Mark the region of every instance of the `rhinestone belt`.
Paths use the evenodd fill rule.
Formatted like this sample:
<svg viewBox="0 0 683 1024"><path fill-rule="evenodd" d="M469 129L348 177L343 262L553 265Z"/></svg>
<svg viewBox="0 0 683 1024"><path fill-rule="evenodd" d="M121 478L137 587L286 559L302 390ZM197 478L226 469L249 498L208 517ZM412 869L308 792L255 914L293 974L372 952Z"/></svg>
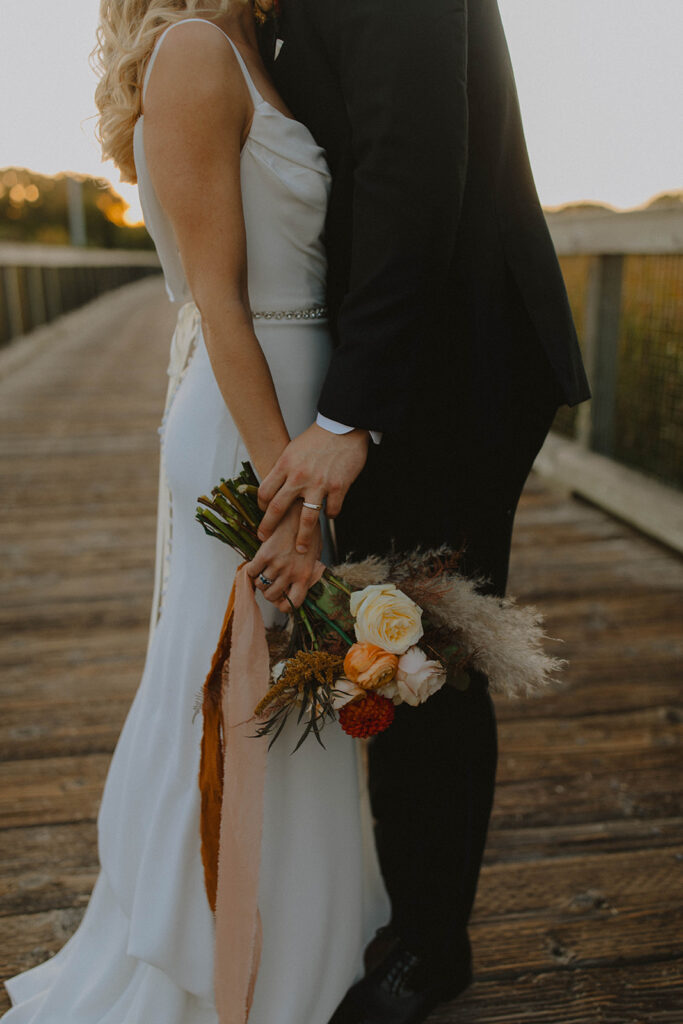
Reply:
<svg viewBox="0 0 683 1024"><path fill-rule="evenodd" d="M315 320L324 319L328 316L327 306L315 306L304 309L285 311L252 311L252 318L255 320Z"/></svg>

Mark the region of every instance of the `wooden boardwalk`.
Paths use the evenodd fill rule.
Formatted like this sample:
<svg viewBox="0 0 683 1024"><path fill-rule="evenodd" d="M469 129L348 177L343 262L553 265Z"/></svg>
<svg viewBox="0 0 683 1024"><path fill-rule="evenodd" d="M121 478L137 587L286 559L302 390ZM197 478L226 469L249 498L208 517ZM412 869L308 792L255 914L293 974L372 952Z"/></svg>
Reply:
<svg viewBox="0 0 683 1024"><path fill-rule="evenodd" d="M680 559L589 505L550 490L531 477L516 521L510 591L545 611L548 633L566 640L560 652L572 662L561 691L531 703L498 703L500 758L494 815L471 928L477 981L463 997L434 1015L434 1024L681 1024L683 1017L683 775L681 771L683 567ZM110 755L140 676L146 645L154 546L159 425L172 316L158 281L146 281L105 297L69 318L6 375L0 354L0 466L2 545L0 780L0 979L37 964L59 949L79 923L98 869L95 818ZM10 1005L2 989L0 1012Z"/></svg>

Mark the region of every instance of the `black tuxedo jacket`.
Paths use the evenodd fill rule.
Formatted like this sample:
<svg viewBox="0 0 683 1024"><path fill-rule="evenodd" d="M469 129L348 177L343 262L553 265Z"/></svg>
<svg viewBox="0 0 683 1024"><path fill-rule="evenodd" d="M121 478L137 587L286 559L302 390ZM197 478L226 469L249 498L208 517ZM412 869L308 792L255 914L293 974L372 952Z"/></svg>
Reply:
<svg viewBox="0 0 683 1024"><path fill-rule="evenodd" d="M276 60L272 62L272 39L261 44L275 84L296 118L305 123L326 153L334 181L325 233L329 264L328 299L336 346L318 405L323 414L353 426L400 432L425 419L448 431L455 401L472 415L489 404L505 402L511 365L533 374L535 362L546 361L560 403L574 404L591 397L562 276L537 195L529 163L511 63L496 0L284 0L275 34L284 41Z"/></svg>

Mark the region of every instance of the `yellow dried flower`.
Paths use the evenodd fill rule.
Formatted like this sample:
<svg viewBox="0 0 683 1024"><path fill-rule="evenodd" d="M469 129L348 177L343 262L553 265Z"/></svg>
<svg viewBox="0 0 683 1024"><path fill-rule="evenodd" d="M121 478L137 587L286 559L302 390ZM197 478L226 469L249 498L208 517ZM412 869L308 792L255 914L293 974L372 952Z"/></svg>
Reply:
<svg viewBox="0 0 683 1024"><path fill-rule="evenodd" d="M314 651L299 651L289 659L278 681L269 690L257 706L254 713L258 718L278 699L290 691L293 696L313 687L324 686L332 688L343 669L343 658L329 652L312 650Z"/></svg>

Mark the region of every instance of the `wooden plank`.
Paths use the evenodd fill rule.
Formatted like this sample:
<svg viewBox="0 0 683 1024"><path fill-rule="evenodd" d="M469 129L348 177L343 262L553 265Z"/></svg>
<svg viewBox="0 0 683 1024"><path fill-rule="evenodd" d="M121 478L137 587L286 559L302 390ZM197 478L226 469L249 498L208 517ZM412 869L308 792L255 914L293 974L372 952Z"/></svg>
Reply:
<svg viewBox="0 0 683 1024"><path fill-rule="evenodd" d="M644 910L671 907L672 896L683 894L683 843L673 847L587 855L576 855L536 860L532 863L501 862L487 865L483 868L472 921L501 920L535 915L560 920L573 916L612 916Z"/></svg>
<svg viewBox="0 0 683 1024"><path fill-rule="evenodd" d="M554 1024L566 1024L680 1024L683 1007L683 961L667 958L660 961L608 968L576 967L533 973L478 975L472 987L454 1002L441 1007L429 1017L429 1024Z"/></svg>
<svg viewBox="0 0 683 1024"><path fill-rule="evenodd" d="M642 771L636 766L627 771L599 776L574 775L569 766L566 775L548 779L526 779L510 782L500 781L497 786L492 818L500 827L540 826L559 823L596 822L637 816L642 819L679 816L683 806L683 777L680 770L680 758L672 758L673 763L661 768Z"/></svg>
<svg viewBox="0 0 683 1024"><path fill-rule="evenodd" d="M569 671L572 680L562 690L525 702L524 715L527 720L557 716L568 717L595 714L607 714L614 710L628 712L657 707L660 714L669 714L671 706L677 706L680 700L681 688L675 674L683 655L683 651L663 649L667 645L642 644L639 653L639 679L622 678L606 658L598 665L588 657L581 660L574 654ZM496 715L499 723L520 716L519 702L496 697ZM647 654L647 671L645 672L645 654Z"/></svg>
<svg viewBox="0 0 683 1024"><path fill-rule="evenodd" d="M0 729L0 760L39 759L112 752L130 704L130 698L128 694L115 699L105 687L104 692L93 694L86 703L79 699L69 703L55 703L51 707L49 716L45 716L42 701L27 702L4 709Z"/></svg>
<svg viewBox="0 0 683 1024"><path fill-rule="evenodd" d="M134 627L138 625L144 607L149 611L150 603L149 590L145 580L137 592L132 590L122 594L115 598L103 595L99 600L94 593L89 602L48 606L36 608L30 619L24 618L17 624L15 616L10 613L0 616L0 623L4 629L13 630L23 627L27 629L56 629L68 622L73 622L77 628L122 627Z"/></svg>
<svg viewBox="0 0 683 1024"><path fill-rule="evenodd" d="M494 864L503 861L518 862L578 855L609 855L623 851L643 849L650 850L675 847L683 844L683 818L677 816L672 818L650 819L628 818L619 820L511 828L504 828L494 821L489 829L484 859L485 863Z"/></svg>
<svg viewBox="0 0 683 1024"><path fill-rule="evenodd" d="M0 832L0 871L3 877L18 877L24 872L34 874L58 869L62 871L90 869L98 865L96 825L93 821L82 822L71 822L60 825L41 825L21 828L3 828Z"/></svg>
<svg viewBox="0 0 683 1024"><path fill-rule="evenodd" d="M509 974L530 971L539 973L558 967L590 965L599 966L631 962L636 964L655 959L680 959L683 955L683 916L680 909L662 908L614 915L606 911L601 915L593 914L556 920L534 917L520 917L500 922L472 921L471 932L476 970L483 978L488 974L500 975L501 967Z"/></svg>
<svg viewBox="0 0 683 1024"><path fill-rule="evenodd" d="M77 757L42 758L35 760L12 761L0 764L0 819L5 829L21 825L58 823L92 820L96 818L107 769L111 758L108 753Z"/></svg>
<svg viewBox="0 0 683 1024"><path fill-rule="evenodd" d="M550 752L571 757L579 750L588 753L608 753L616 749L621 753L637 753L650 747L675 747L683 737L683 709L678 715L666 716L657 707L619 713L614 711L604 715L582 715L577 718L552 717L528 719L521 716L499 724L499 736L506 753L516 757Z"/></svg>
<svg viewBox="0 0 683 1024"><path fill-rule="evenodd" d="M20 644L14 645L13 658L7 650L1 660L3 680L3 708L21 704L26 698L26 660L29 655L41 664L40 670L35 672L31 687L31 699L43 712L47 704L53 706L60 701L77 707L83 705L83 694L93 689L93 681L98 678L112 701L130 701L141 679L143 658L147 636L144 630L138 629L129 643L124 640L121 647L103 631L98 631L101 646L89 654L84 646L75 654L68 648L47 641L35 643L28 637ZM123 631L112 631L112 638L120 636Z"/></svg>
<svg viewBox="0 0 683 1024"><path fill-rule="evenodd" d="M574 780L587 787L586 798L597 798L596 794L608 788L613 789L617 782L621 783L636 763L638 776L654 773L680 774L681 762L680 748L673 746L664 746L625 752L621 750L605 750L601 752L578 751L568 755L529 751L509 753L504 743L499 758L497 774L499 786L536 781L543 784L551 800L553 795L564 794L568 788L568 780ZM680 786L677 790L680 799Z"/></svg>

